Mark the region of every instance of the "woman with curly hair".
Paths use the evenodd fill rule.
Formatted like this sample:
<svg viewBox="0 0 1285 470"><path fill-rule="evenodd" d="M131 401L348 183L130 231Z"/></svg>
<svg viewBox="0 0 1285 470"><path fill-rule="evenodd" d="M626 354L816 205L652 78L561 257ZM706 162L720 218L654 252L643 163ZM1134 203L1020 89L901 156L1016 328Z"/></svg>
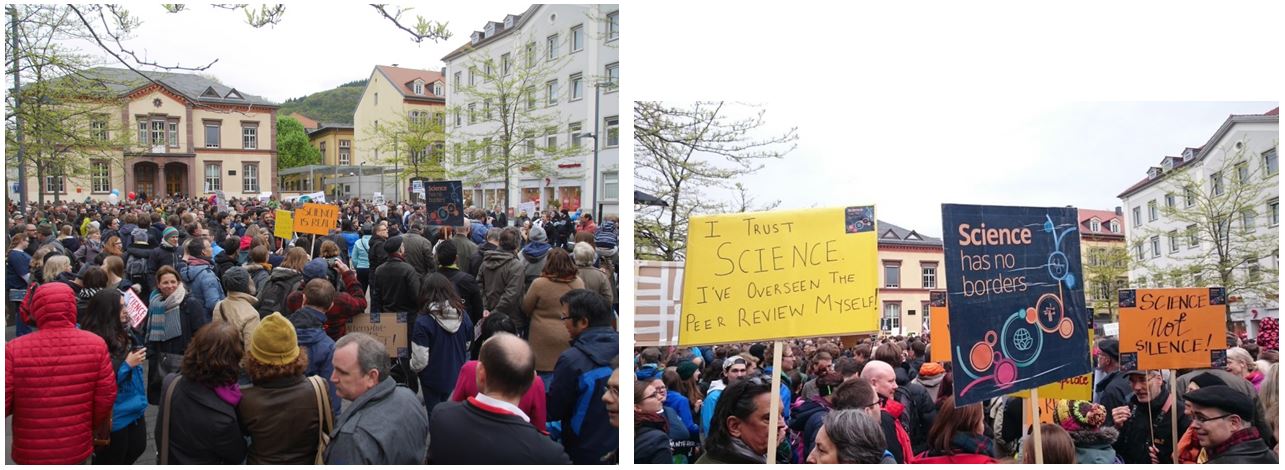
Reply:
<svg viewBox="0 0 1285 470"><path fill-rule="evenodd" d="M298 465L315 463L319 433L331 431L323 423L334 423L328 393L321 377L304 378L308 362L307 353L299 348L294 326L277 312L263 319L253 333L242 364L255 386L245 390L237 409L242 428L251 441L247 460L249 464Z"/></svg>
<svg viewBox="0 0 1285 470"><path fill-rule="evenodd" d="M552 377L552 372L561 353L569 347L571 339L563 318L563 308L560 300L563 295L572 290L584 288L584 283L578 276L578 271L569 254L561 248L552 248L548 253L546 262L540 276L534 280L523 298L521 311L529 318L529 340L536 357L536 371L548 382Z"/></svg>
<svg viewBox="0 0 1285 470"><path fill-rule="evenodd" d="M159 464L198 465L222 464L236 465L244 462L248 446L242 436L237 407L243 397L236 381L244 349L240 332L227 322L214 322L200 329L193 338L183 358L180 373L167 376L164 381L154 436L160 458Z"/></svg>

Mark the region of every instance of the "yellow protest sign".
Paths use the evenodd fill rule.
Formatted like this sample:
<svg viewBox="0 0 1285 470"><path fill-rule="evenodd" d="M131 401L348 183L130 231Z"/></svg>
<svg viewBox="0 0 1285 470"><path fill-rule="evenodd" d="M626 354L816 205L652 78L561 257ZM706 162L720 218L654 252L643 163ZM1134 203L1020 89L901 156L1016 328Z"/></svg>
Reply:
<svg viewBox="0 0 1285 470"><path fill-rule="evenodd" d="M1146 370L1221 367L1226 357L1226 296L1223 287L1204 288L1130 289L1120 290L1120 361L1123 370Z"/></svg>
<svg viewBox="0 0 1285 470"><path fill-rule="evenodd" d="M293 226L293 214L289 211L279 209L275 211L274 234L276 236L288 240L292 239L294 231Z"/></svg>
<svg viewBox="0 0 1285 470"><path fill-rule="evenodd" d="M295 232L320 235L328 235L330 230L336 227L339 219L339 207L333 205L313 203L306 203L296 211Z"/></svg>
<svg viewBox="0 0 1285 470"><path fill-rule="evenodd" d="M684 276L679 341L680 345L715 344L801 337L835 336L878 331L879 310L877 302L877 247L874 206L847 207L702 216L690 218Z"/></svg>
<svg viewBox="0 0 1285 470"><path fill-rule="evenodd" d="M1088 374L1067 378L1038 387L1038 395L1047 407L1049 403L1059 399L1068 400L1078 400L1091 401L1093 390L1093 372ZM1028 389L1010 394L1010 396L1022 398L1030 398L1030 390ZM1095 332L1090 328L1086 328L1090 350L1093 348ZM1051 416L1051 411L1041 414L1041 422L1052 423L1044 417Z"/></svg>

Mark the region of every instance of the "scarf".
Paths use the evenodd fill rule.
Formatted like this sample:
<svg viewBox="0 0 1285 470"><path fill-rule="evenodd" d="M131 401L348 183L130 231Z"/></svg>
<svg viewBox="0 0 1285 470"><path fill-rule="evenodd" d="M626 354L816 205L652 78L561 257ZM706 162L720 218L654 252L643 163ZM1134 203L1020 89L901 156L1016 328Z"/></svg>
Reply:
<svg viewBox="0 0 1285 470"><path fill-rule="evenodd" d="M162 298L159 290L154 290L150 297L148 311L149 323L148 342L154 342L167 341L182 335L182 328L180 306L186 295L185 289L182 283L179 283L176 290L167 298Z"/></svg>
<svg viewBox="0 0 1285 470"><path fill-rule="evenodd" d="M1231 447L1246 442L1261 439L1258 429L1252 425L1248 427L1235 432L1224 442L1215 446L1209 450L1211 460L1212 459L1227 452Z"/></svg>
<svg viewBox="0 0 1285 470"><path fill-rule="evenodd" d="M219 398L234 407L238 405L242 397L242 393L237 382L235 381L229 383L212 389Z"/></svg>
<svg viewBox="0 0 1285 470"><path fill-rule="evenodd" d="M663 413L658 413L646 412L635 410L635 424L636 428L649 427L661 430L668 436L669 431L668 422Z"/></svg>
<svg viewBox="0 0 1285 470"><path fill-rule="evenodd" d="M733 437L729 437L730 441L730 446L726 449L708 449L707 451L714 457L722 462L732 464L766 464L766 455L756 453L751 449L740 439Z"/></svg>

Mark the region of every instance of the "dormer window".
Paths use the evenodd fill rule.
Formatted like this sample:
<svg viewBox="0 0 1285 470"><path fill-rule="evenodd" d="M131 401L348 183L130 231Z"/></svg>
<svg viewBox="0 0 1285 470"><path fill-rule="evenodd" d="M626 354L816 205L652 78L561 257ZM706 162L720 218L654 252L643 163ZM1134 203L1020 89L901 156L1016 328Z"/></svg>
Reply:
<svg viewBox="0 0 1285 470"><path fill-rule="evenodd" d="M416 95L424 95L424 82L421 80L417 80L413 82L412 87L413 93Z"/></svg>
<svg viewBox="0 0 1285 470"><path fill-rule="evenodd" d="M217 91L212 87L208 87L201 95L201 97L206 97L219 98L221 97Z"/></svg>
<svg viewBox="0 0 1285 470"><path fill-rule="evenodd" d="M438 81L433 83L432 87L432 91L433 95L438 96L443 96L443 86L442 82Z"/></svg>
<svg viewBox="0 0 1285 470"><path fill-rule="evenodd" d="M471 44L476 44L483 38L483 34L484 33L475 31L471 34L470 38L471 40Z"/></svg>
<svg viewBox="0 0 1285 470"><path fill-rule="evenodd" d="M496 28L495 28L498 23L492 22L488 22L485 28L485 35L488 37L493 36L495 33Z"/></svg>
<svg viewBox="0 0 1285 470"><path fill-rule="evenodd" d="M233 89L224 97L227 99L235 99L239 100L244 99L242 95L234 89Z"/></svg>
<svg viewBox="0 0 1285 470"><path fill-rule="evenodd" d="M1091 232L1098 232L1101 230L1100 221L1097 217L1090 219L1089 223L1089 227Z"/></svg>
<svg viewBox="0 0 1285 470"><path fill-rule="evenodd" d="M508 15L505 19L504 24L504 28L507 29L512 28L516 23L518 16L514 15Z"/></svg>
<svg viewBox="0 0 1285 470"><path fill-rule="evenodd" d="M1109 229L1112 233L1120 233L1120 228L1119 223L1115 220L1111 220L1108 225Z"/></svg>
<svg viewBox="0 0 1285 470"><path fill-rule="evenodd" d="M1148 178L1153 179L1157 177L1161 174L1161 169L1158 167L1153 167L1148 170Z"/></svg>

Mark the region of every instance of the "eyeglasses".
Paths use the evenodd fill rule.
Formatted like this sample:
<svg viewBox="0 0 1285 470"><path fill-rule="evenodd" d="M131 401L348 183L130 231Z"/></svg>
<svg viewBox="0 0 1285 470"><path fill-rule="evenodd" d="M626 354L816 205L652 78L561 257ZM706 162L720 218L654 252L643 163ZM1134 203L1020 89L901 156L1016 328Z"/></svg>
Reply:
<svg viewBox="0 0 1285 470"><path fill-rule="evenodd" d="M620 390L618 385L613 386L609 384L606 388L606 393L612 395L610 396L619 398L619 390Z"/></svg>
<svg viewBox="0 0 1285 470"><path fill-rule="evenodd" d="M1232 416L1236 416L1233 412L1219 416L1215 417L1204 417L1198 414L1193 414L1192 416L1194 421L1198 423L1204 423L1215 420L1226 418Z"/></svg>

